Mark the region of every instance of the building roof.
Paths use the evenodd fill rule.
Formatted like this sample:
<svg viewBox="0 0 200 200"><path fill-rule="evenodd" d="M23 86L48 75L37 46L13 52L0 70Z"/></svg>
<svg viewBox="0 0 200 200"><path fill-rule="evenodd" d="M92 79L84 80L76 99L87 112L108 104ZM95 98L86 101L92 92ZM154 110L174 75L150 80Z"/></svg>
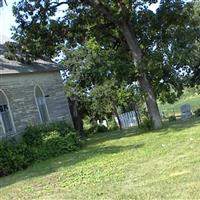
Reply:
<svg viewBox="0 0 200 200"><path fill-rule="evenodd" d="M35 61L30 64L21 63L15 60L9 60L5 58L3 54L4 54L5 51L3 45L0 45L0 75L16 74L25 73L34 73L49 72L58 71L64 68L61 67L61 66L53 62L39 59Z"/></svg>

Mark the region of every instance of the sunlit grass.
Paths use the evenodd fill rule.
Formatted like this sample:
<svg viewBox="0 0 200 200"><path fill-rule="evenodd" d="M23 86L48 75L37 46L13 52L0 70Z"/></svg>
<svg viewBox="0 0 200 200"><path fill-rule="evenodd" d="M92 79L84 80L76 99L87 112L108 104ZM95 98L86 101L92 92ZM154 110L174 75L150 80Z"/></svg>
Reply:
<svg viewBox="0 0 200 200"><path fill-rule="evenodd" d="M175 112L176 115L180 115L181 113L180 107L185 104L190 104L191 106L192 111L194 111L199 108L200 108L200 95L195 94L193 95L190 94L190 95L182 97L182 98L177 101L173 104L167 104L169 103L164 104L164 105L160 103L159 106L160 112L164 112L166 116L174 115Z"/></svg>
<svg viewBox="0 0 200 200"><path fill-rule="evenodd" d="M99 134L88 139L88 145L78 152L70 153L60 157L43 162L37 163L26 170L4 178L0 178L0 199L4 200L11 199L40 199L44 200L53 199L72 199L93 200L100 199L105 200L109 199L117 200L136 199L140 200L145 199L200 199L200 120L192 121L185 122L178 122L168 125L163 129L159 131L153 131L149 133L143 133L132 129L126 130L122 133L118 132Z"/></svg>

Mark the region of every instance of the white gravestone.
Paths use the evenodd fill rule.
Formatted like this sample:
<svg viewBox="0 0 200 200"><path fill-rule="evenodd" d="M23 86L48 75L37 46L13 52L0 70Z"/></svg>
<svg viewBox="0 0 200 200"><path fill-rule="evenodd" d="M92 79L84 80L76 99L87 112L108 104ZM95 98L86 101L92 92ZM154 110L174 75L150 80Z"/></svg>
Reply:
<svg viewBox="0 0 200 200"><path fill-rule="evenodd" d="M181 118L182 120L186 120L190 118L192 116L191 107L189 104L185 104L181 106Z"/></svg>

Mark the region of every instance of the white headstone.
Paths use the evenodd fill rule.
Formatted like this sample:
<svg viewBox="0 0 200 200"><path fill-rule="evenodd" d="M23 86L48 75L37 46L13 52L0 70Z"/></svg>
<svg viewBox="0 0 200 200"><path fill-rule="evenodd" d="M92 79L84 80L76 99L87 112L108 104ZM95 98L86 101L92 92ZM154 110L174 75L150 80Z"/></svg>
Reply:
<svg viewBox="0 0 200 200"><path fill-rule="evenodd" d="M100 125L104 125L102 126L108 127L106 119L105 121L104 119L101 123L100 120L97 120L97 124Z"/></svg>
<svg viewBox="0 0 200 200"><path fill-rule="evenodd" d="M182 120L186 120L190 118L192 115L191 108L190 104L185 104L181 106L181 118Z"/></svg>

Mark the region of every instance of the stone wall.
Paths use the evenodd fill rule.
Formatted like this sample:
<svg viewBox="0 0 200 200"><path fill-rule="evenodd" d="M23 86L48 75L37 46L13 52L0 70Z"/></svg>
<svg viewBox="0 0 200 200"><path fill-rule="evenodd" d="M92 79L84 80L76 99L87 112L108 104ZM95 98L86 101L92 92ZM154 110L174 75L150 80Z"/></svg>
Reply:
<svg viewBox="0 0 200 200"><path fill-rule="evenodd" d="M30 73L24 74L0 75L0 89L4 91L8 98L10 106L15 127L15 134L18 134L22 132L27 125L37 124L41 123L39 112L36 103L34 93L35 86L39 86L43 91L46 98L46 102L50 120L51 122L55 121L66 120L69 125L73 126L71 117L68 105L67 99L64 93L64 87L59 72L48 72L44 73Z"/></svg>

